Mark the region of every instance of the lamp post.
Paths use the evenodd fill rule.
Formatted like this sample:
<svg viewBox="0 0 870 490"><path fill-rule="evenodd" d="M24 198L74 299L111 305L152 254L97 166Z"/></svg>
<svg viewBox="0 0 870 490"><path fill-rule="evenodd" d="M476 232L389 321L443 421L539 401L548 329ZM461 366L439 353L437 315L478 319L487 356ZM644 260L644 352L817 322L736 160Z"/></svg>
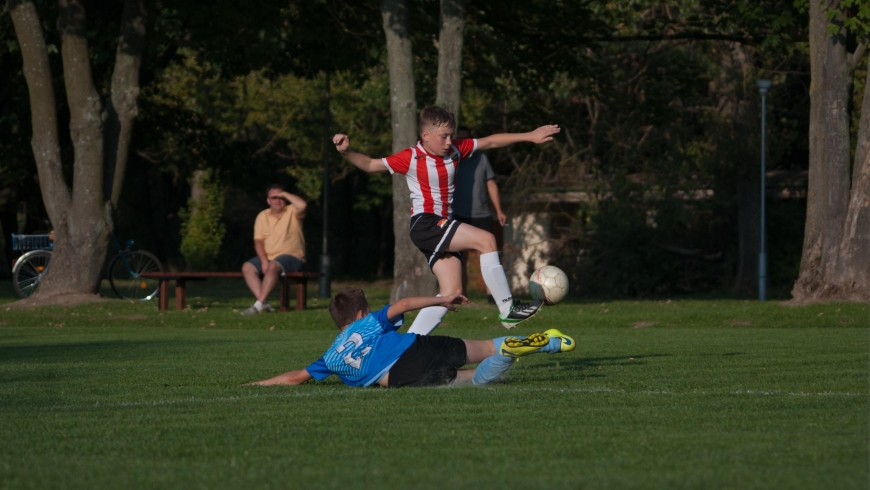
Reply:
<svg viewBox="0 0 870 490"><path fill-rule="evenodd" d="M330 285L330 258L328 254L327 240L328 236L328 213L329 191L329 152L331 149L329 134L330 124L330 78L328 70L325 75L325 103L324 126L324 145L323 192L322 191L323 204L322 253L320 257L320 272L324 275L320 278L319 287L319 298L328 298L331 296Z"/></svg>
<svg viewBox="0 0 870 490"><path fill-rule="evenodd" d="M765 301L767 298L767 261L766 244L765 240L766 236L765 209L766 165L766 95L772 84L771 80L762 79L757 81L757 85L760 91L762 99L761 118L761 208L760 216L761 228L760 250L758 265L758 289L759 301Z"/></svg>

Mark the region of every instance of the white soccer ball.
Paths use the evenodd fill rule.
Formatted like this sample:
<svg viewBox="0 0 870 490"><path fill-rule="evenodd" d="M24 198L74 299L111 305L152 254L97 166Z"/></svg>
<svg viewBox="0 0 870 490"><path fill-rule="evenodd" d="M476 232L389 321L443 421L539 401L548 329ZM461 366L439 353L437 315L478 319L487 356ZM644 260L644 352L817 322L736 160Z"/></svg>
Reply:
<svg viewBox="0 0 870 490"><path fill-rule="evenodd" d="M567 293L569 284L567 276L562 270L554 266L548 265L540 268L535 271L530 278L529 285L531 295L533 299L540 300L544 300L546 304L551 305L557 303L563 299Z"/></svg>

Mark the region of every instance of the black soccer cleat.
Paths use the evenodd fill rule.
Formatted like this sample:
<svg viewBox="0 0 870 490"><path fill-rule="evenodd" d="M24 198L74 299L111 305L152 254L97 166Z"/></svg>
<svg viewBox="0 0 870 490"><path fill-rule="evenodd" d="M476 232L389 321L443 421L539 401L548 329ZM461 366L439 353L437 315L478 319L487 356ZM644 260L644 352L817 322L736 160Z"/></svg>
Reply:
<svg viewBox="0 0 870 490"><path fill-rule="evenodd" d="M543 300L534 300L528 303L513 302L510 312L507 317L499 316L499 317L504 328L510 329L517 325L517 324L534 316L544 304Z"/></svg>

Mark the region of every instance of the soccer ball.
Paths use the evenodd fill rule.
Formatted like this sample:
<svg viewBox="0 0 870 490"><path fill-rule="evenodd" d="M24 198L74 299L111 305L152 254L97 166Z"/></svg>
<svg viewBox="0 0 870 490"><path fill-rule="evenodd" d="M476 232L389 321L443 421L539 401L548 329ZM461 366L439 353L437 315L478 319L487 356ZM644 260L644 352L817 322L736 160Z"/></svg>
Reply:
<svg viewBox="0 0 870 490"><path fill-rule="evenodd" d="M533 299L540 300L544 300L546 304L551 305L557 303L562 300L567 293L569 284L566 274L560 269L554 266L548 265L540 268L535 271L530 278L529 285L531 295Z"/></svg>

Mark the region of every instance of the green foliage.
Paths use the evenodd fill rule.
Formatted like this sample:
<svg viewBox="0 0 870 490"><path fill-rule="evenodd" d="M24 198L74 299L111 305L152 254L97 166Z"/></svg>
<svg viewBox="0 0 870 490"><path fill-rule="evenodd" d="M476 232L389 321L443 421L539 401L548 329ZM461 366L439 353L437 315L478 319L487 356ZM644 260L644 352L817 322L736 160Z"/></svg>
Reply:
<svg viewBox="0 0 870 490"><path fill-rule="evenodd" d="M466 90L465 98L485 93L488 104L475 130L478 135L507 131L525 131L545 123L559 123L563 131L553 143L541 146L519 145L490 153L498 174L508 177L500 182L512 213L546 210L554 217L554 243L559 247L556 260L577 278L578 290L587 294L658 295L728 288L735 275L738 250L736 177L758 166L758 77L773 77L777 88L769 97L769 169L784 170L806 168L806 127L808 58L806 52L807 14L782 1L642 2L586 4L593 19L605 19L606 35L591 29L572 50L574 67L562 71L552 66L547 44L536 45L538 58L500 60L501 71L490 80L483 75L487 63L499 56L488 52L472 53L475 91ZM490 17L480 17L472 34L478 38L475 48L494 49L479 40L499 37ZM777 231L784 241L801 241L803 224L790 219ZM776 277L777 285L792 284L784 266ZM560 202L582 193L588 201ZM777 255L778 267L795 261ZM558 31L552 31L553 42L563 42Z"/></svg>
<svg viewBox="0 0 870 490"><path fill-rule="evenodd" d="M808 111L807 0L635 0L618 2L516 1L467 2L461 120L479 136L506 131L527 131L543 123L559 123L564 130L552 145L519 145L490 153L506 198L514 206L541 192L588 192L592 203L558 211L560 255L581 276L615 294L665 294L726 286L734 275L737 206L734 179L757 155L757 127L742 128L756 136L739 138L732 107L748 101L757 105L756 77L771 78L770 157L771 169L799 171L807 165L806 118ZM123 193L121 224L132 224L137 239L171 256L179 251L178 210L188 201L188 180L197 169L208 168L226 184L234 202L225 219L229 237L217 259L221 267L235 267L240 255L250 253L250 217L262 204L261 191L268 182L283 182L310 201L306 230L310 252L319 249L324 150L330 161L330 240L336 272L358 274L389 273L392 178L387 174L365 175L338 156L324 140L336 131L350 134L354 148L375 157L391 153L389 82L378 2L302 1L262 1L253 12L229 0L217 0L207 10L196 4L156 2L149 23L130 175L138 180ZM26 89L8 15L0 20L0 72L14 74L1 82L0 130L15 137L0 141L0 188L9 185L35 197L32 162L25 140L29 132ZM424 0L409 4L419 107L435 101L439 1ZM96 19L88 37L95 51L116 42L117 7L87 14ZM856 33L854 22L866 22L866 3L850 0L839 3L849 33ZM720 262L682 257L658 245L723 254ZM105 81L111 72L111 56L95 56L95 77ZM689 201L672 197L701 190L714 191L710 200ZM50 44L58 46L53 13L43 19ZM324 129L326 73L330 73L330 126ZM791 225L779 237L785 242L801 240L800 225ZM341 238L352 231L360 246L349 251ZM49 55L61 88L60 56ZM742 55L745 63L740 70L726 64ZM12 216L0 206L4 226L9 230ZM65 100L60 92L58 106L63 128ZM38 198L28 208L38 215ZM52 13L53 3L40 6Z"/></svg>
<svg viewBox="0 0 870 490"><path fill-rule="evenodd" d="M281 161L287 173L295 179L300 190L310 199L318 199L322 188L322 165L325 139L332 136L324 134L323 122L325 115L325 74L311 78L303 78L292 74L274 75L264 69L250 72L241 76L229 76L216 64L187 49L181 49L179 61L169 65L154 88L145 95L151 104L194 115L197 122L228 142L251 146L255 158ZM353 135L355 147L384 154L388 151L390 138L384 113L389 113L386 74L381 70L370 70L368 78L345 72L336 73L331 78L331 115L334 126ZM201 142L189 138L196 135L189 130L174 135L168 134L160 145L179 148L171 153L181 158L208 153L208 139ZM250 168L233 161L222 161L219 155L217 162L208 160L212 166L232 174L235 181L251 180ZM343 161L336 179L346 174L348 163ZM325 149L331 151L331 142Z"/></svg>
<svg viewBox="0 0 870 490"><path fill-rule="evenodd" d="M197 200L189 199L187 208L180 211L182 222L182 237L180 250L187 264L195 270L213 270L226 232L226 227L222 221L224 205L224 194L219 181L212 172L207 171L200 178L198 183L191 183L192 186L201 186L202 195Z"/></svg>
<svg viewBox="0 0 870 490"><path fill-rule="evenodd" d="M310 211L306 226L306 237L319 237L321 233L311 233L311 226L318 227L320 214L316 208L322 189L324 150L330 160L330 182L352 192L332 192L331 209L341 209L347 200L349 208L373 214L372 219L378 219L391 204L391 181L389 176L362 174L335 152L331 143L332 133L342 131L352 135L354 147L374 155L387 155L390 151L388 80L384 66L355 73L343 71L330 74L330 128L324 128L326 77L323 73L310 77L275 73L265 68L234 76L212 59L190 49L181 49L177 60L172 62L143 94L144 114L165 130L148 143L146 153L168 174L184 177L203 165L212 169L225 181L252 198L235 202L232 219L228 221L230 240L222 250L220 261L224 267L234 267L239 256L250 254L250 241L237 238L249 235L250 219L245 209L260 205L259 193L270 182L294 183L291 188L309 201ZM307 240L310 252L317 249L317 238ZM376 236L362 238L362 242L382 239ZM361 259L355 262L366 264L372 262Z"/></svg>
<svg viewBox="0 0 870 490"><path fill-rule="evenodd" d="M842 0L839 2L834 2L832 6L825 10L825 15L829 21L826 31L829 36L850 33L866 43L870 37L870 4L864 0Z"/></svg>

